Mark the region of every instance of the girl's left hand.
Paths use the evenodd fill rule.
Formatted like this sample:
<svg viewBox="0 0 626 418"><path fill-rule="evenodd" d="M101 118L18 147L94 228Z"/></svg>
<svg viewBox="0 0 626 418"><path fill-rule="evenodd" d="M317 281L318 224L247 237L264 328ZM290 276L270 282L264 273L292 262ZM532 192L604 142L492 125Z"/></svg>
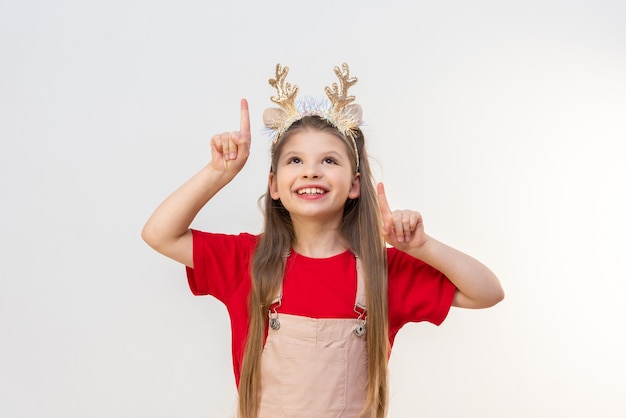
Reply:
<svg viewBox="0 0 626 418"><path fill-rule="evenodd" d="M409 210L401 210L391 211L386 196L383 183L378 183L377 188L378 198L383 224L383 236L386 242L392 246L398 249L406 252L411 249L419 249L425 242L427 237L424 232L423 222L421 214L415 211Z"/></svg>

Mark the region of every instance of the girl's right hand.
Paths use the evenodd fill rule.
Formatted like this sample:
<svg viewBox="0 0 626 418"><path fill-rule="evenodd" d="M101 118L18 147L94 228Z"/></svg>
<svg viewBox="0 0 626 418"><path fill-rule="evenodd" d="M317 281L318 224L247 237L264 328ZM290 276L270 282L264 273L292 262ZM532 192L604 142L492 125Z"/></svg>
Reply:
<svg viewBox="0 0 626 418"><path fill-rule="evenodd" d="M248 103L246 99L241 99L240 131L228 132L215 135L211 138L211 150L212 158L209 165L215 170L234 177L243 167L249 155L251 139L250 126L250 118L249 114Z"/></svg>

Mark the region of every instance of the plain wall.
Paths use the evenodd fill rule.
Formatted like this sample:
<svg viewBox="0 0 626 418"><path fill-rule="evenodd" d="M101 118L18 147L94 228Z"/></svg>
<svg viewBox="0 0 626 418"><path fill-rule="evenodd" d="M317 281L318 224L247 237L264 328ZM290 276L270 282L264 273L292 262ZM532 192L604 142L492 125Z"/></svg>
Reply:
<svg viewBox="0 0 626 418"><path fill-rule="evenodd" d="M399 333L391 360L391 417L554 418L623 417L626 412L626 337L623 324L626 270L623 263L625 222L626 4L621 1L316 1L49 1L0 1L0 417L227 417L233 414L236 395L231 365L229 323L225 308L211 297L192 297L182 267L154 252L140 238L141 228L158 203L210 160L209 140L213 134L238 129L240 97L250 101L253 137L252 154L242 173L201 212L192 226L218 232L260 232L261 218L256 199L265 191L270 139L262 133L261 115L274 91L268 84L277 62L290 66L289 80L300 86L301 95L323 96L323 87L336 81L332 68L346 61L359 81L351 91L364 109L365 132L378 180L385 181L391 206L421 211L429 234L485 262L500 278L508 295L493 309L474 311L453 309L442 327L413 323Z"/></svg>

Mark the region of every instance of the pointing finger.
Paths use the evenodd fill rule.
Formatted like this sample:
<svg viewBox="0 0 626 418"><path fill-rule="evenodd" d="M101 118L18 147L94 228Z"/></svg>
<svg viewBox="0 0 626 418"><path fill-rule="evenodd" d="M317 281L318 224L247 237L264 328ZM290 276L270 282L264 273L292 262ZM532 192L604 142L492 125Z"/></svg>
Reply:
<svg viewBox="0 0 626 418"><path fill-rule="evenodd" d="M243 133L249 133L250 131L250 119L248 103L246 99L242 99L240 104L241 108L240 125L240 131Z"/></svg>
<svg viewBox="0 0 626 418"><path fill-rule="evenodd" d="M377 190L379 205L381 213L383 220L388 220L391 216L391 212L386 196L384 186L381 181L377 186Z"/></svg>

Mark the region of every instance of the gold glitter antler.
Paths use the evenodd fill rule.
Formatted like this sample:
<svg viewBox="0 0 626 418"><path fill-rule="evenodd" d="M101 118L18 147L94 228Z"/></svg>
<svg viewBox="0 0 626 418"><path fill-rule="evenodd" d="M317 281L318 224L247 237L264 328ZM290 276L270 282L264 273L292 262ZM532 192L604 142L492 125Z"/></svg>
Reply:
<svg viewBox="0 0 626 418"><path fill-rule="evenodd" d="M296 112L295 99L298 92L298 87L289 83L285 83L286 78L289 71L289 67L283 67L279 64L276 65L276 79L270 79L269 84L277 90L278 95L270 98L271 101L279 105L288 112Z"/></svg>
<svg viewBox="0 0 626 418"><path fill-rule="evenodd" d="M339 112L351 102L355 100L355 96L348 96L347 92L350 87L354 85L357 81L356 77L349 78L349 68L347 63L343 63L341 69L335 66L334 71L338 78L340 83L339 87L336 82L332 84L332 89L329 87L324 88L326 93L333 105L334 112Z"/></svg>

